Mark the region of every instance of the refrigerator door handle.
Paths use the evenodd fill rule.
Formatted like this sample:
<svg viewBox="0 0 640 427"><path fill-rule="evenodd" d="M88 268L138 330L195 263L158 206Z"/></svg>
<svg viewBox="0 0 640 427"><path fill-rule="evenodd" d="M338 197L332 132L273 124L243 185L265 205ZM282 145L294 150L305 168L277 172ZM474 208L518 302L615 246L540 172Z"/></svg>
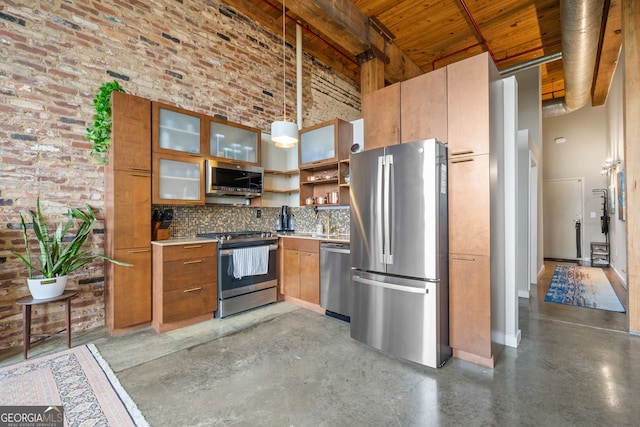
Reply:
<svg viewBox="0 0 640 427"><path fill-rule="evenodd" d="M378 254L376 254L379 263L383 264L385 262L383 246L379 240L383 238L383 227L382 192L383 188L382 184L383 178L384 156L379 156L378 159L377 178L376 193L376 200L375 211L376 217L375 222L376 232L374 238L378 240L377 244L373 247L381 248Z"/></svg>
<svg viewBox="0 0 640 427"><path fill-rule="evenodd" d="M391 173L393 162L393 155L386 155L384 163L385 168L384 179L385 177L384 188L384 244L385 264L393 264L393 255L391 252L391 216L390 191Z"/></svg>
<svg viewBox="0 0 640 427"><path fill-rule="evenodd" d="M419 288L388 283L363 278L357 275L352 276L353 281L373 286L394 290L419 294L428 294L430 289L426 288Z"/></svg>

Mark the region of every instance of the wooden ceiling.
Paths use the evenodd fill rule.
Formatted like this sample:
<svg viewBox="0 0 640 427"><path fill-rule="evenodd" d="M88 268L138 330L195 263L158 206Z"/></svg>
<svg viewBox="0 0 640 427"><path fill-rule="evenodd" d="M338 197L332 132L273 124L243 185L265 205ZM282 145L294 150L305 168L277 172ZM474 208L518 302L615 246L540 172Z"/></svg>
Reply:
<svg viewBox="0 0 640 427"><path fill-rule="evenodd" d="M386 83L395 83L486 51L492 56L499 70L503 71L562 51L560 0L313 0L286 0L287 40L295 45L295 25L303 27L303 50L355 82L360 83L360 65L358 56L375 44L375 38L385 38L384 51L389 61L385 68ZM605 26L601 33L592 89L593 106L605 103L621 45L621 0L604 0ZM224 0L227 4L277 33L282 34L282 2L278 0ZM556 59L541 66L542 87L541 94L542 101L564 97L564 80L562 59Z"/></svg>

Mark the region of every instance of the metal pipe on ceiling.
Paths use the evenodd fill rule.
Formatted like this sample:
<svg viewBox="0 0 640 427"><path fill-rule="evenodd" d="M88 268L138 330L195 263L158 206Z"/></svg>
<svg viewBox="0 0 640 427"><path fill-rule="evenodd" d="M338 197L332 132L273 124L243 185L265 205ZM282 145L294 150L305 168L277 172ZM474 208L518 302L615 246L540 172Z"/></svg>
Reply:
<svg viewBox="0 0 640 427"><path fill-rule="evenodd" d="M563 56L563 52L557 52L555 53L536 58L520 64L504 69L499 72L502 77L513 74L538 66L561 59Z"/></svg>
<svg viewBox="0 0 640 427"><path fill-rule="evenodd" d="M587 104L590 100L596 57L597 57L600 31L604 6L604 0L561 0L561 21L563 61L565 88L565 106L568 111L573 111L581 108Z"/></svg>

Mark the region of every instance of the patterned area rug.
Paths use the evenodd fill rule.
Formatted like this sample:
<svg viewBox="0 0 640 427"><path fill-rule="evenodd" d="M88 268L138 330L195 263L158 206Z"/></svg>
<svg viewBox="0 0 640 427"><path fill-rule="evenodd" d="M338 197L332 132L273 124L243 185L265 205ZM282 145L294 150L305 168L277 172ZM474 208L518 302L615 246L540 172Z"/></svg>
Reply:
<svg viewBox="0 0 640 427"><path fill-rule="evenodd" d="M143 416L121 385L111 369L93 344L70 349L51 355L38 358L0 369L0 406L39 406L44 405L63 406L65 425L74 426L149 426Z"/></svg>
<svg viewBox="0 0 640 427"><path fill-rule="evenodd" d="M546 296L544 301L569 305L619 312L625 312L624 306L622 305L603 271L599 268L562 265L557 265Z"/></svg>

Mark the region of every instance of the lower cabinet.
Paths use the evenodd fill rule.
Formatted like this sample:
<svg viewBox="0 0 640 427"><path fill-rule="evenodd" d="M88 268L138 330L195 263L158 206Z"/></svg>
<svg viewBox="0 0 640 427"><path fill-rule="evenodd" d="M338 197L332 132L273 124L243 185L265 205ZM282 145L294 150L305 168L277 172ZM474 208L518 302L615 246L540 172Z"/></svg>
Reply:
<svg viewBox="0 0 640 427"><path fill-rule="evenodd" d="M151 275L151 247L115 250L112 255L115 260L133 264L129 267L106 262L109 283L117 283L119 286L110 286L107 290L106 316L108 329L112 332L122 332L138 325L148 325L152 318Z"/></svg>
<svg viewBox="0 0 640 427"><path fill-rule="evenodd" d="M281 293L287 296L302 300L310 303L319 305L320 301L319 249L319 240L292 238L283 238L282 251L283 249L282 264L282 268Z"/></svg>
<svg viewBox="0 0 640 427"><path fill-rule="evenodd" d="M152 326L160 333L212 318L217 306L217 242L166 244L161 241L153 243L153 315Z"/></svg>
<svg viewBox="0 0 640 427"><path fill-rule="evenodd" d="M450 254L449 259L449 290L450 312L450 345L453 349L455 357L459 357L485 365L492 365L493 354L492 343L492 319L490 267L490 258L486 256Z"/></svg>

